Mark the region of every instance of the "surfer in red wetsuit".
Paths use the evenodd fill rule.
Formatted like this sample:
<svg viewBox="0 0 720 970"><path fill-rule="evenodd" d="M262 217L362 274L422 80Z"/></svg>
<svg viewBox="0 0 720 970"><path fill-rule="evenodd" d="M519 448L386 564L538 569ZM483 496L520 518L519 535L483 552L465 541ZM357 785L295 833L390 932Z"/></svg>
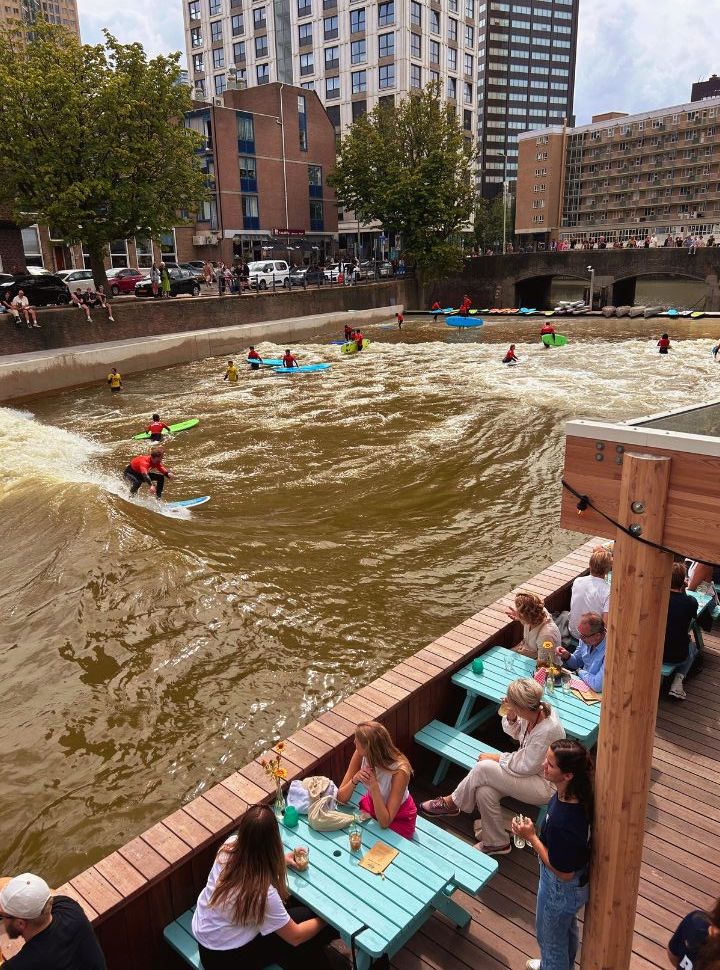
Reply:
<svg viewBox="0 0 720 970"><path fill-rule="evenodd" d="M291 353L289 349L286 349L284 354L282 358L282 366L286 368L299 367L299 365L296 357Z"/></svg>
<svg viewBox="0 0 720 970"><path fill-rule="evenodd" d="M400 331L402 329L402 325L404 321L404 316L402 312L397 312L395 315L397 320L398 328Z"/></svg>
<svg viewBox="0 0 720 970"><path fill-rule="evenodd" d="M433 323L437 323L438 316L441 310L440 302L436 301L432 304L431 311L433 314Z"/></svg>
<svg viewBox="0 0 720 970"><path fill-rule="evenodd" d="M511 344L502 362L506 364L516 362L518 362L518 358L515 354L515 345Z"/></svg>
<svg viewBox="0 0 720 970"><path fill-rule="evenodd" d="M262 358L251 344L247 356L251 369L258 369L262 363Z"/></svg>
<svg viewBox="0 0 720 970"><path fill-rule="evenodd" d="M540 332L541 338L546 335L552 335L553 337L552 343L555 344L555 331L554 327L550 323L545 323ZM546 348L550 345L543 340L543 346Z"/></svg>
<svg viewBox="0 0 720 970"><path fill-rule="evenodd" d="M667 354L671 346L669 337L667 333L664 333L661 337L657 343L658 348L660 354Z"/></svg>
<svg viewBox="0 0 720 970"><path fill-rule="evenodd" d="M149 454L138 456L132 459L124 471L123 477L130 486L130 496L135 496L143 483L150 485L150 493L156 495L157 499L161 498L164 485L165 477L172 478L172 474L163 464L164 450L161 446L155 445L151 449Z"/></svg>
<svg viewBox="0 0 720 970"><path fill-rule="evenodd" d="M346 342L352 341L353 337L353 328L346 324L344 327L344 335Z"/></svg>
<svg viewBox="0 0 720 970"><path fill-rule="evenodd" d="M158 413L153 414L151 423L146 427L146 431L150 436L150 441L162 441L162 434L164 429L170 433L170 426L161 421Z"/></svg>
<svg viewBox="0 0 720 970"><path fill-rule="evenodd" d="M361 331L359 329L355 331L352 339L355 341L357 350L358 352L362 351L363 347L363 343L364 337Z"/></svg>
<svg viewBox="0 0 720 970"><path fill-rule="evenodd" d="M469 310L471 306L472 302L469 296L466 294L461 305L459 309L459 314L463 316L468 316Z"/></svg>

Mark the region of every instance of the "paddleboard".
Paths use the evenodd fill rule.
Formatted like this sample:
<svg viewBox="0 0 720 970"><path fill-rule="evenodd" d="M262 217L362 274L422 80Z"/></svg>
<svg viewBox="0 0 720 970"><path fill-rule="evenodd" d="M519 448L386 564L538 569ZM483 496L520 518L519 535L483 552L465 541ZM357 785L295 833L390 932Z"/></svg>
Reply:
<svg viewBox="0 0 720 970"><path fill-rule="evenodd" d="M561 347L566 345L568 341L566 336L559 334L543 334L541 337L543 344L548 347Z"/></svg>
<svg viewBox="0 0 720 970"><path fill-rule="evenodd" d="M282 365L282 359L264 358L261 362L253 359L247 358L246 361L250 365L255 364L259 364L265 367L274 367Z"/></svg>
<svg viewBox="0 0 720 970"><path fill-rule="evenodd" d="M472 318L464 317L457 315L459 316L448 316L445 321L447 326L463 328L476 328L484 325L484 320L478 317Z"/></svg>
<svg viewBox="0 0 720 970"><path fill-rule="evenodd" d="M278 367L274 368L274 374L291 374L313 372L329 369L331 365L328 363L317 363L315 364L308 364L290 368L284 367Z"/></svg>
<svg viewBox="0 0 720 970"><path fill-rule="evenodd" d="M343 344L341 348L341 352L348 354L352 354L357 352L357 345L355 341L350 341ZM362 345L363 349L366 349L370 344L370 340L364 337Z"/></svg>
<svg viewBox="0 0 720 970"><path fill-rule="evenodd" d="M705 315L704 311L695 311L690 314L691 318L696 319L698 319L704 317Z"/></svg>
<svg viewBox="0 0 720 970"><path fill-rule="evenodd" d="M202 496L188 499L170 502L166 502L160 503L167 509L171 509L190 508L204 504L210 500L210 496Z"/></svg>
<svg viewBox="0 0 720 970"><path fill-rule="evenodd" d="M193 428L199 424L199 419L190 419L188 420L170 425L170 434L175 434ZM133 436L133 440L147 440L151 437L147 431ZM163 436L167 437L168 432L163 432Z"/></svg>

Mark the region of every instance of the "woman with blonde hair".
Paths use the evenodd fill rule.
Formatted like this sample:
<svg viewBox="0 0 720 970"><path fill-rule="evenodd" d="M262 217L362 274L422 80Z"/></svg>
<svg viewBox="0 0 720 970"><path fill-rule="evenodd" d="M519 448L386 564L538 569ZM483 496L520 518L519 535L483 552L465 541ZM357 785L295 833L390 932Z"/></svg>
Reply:
<svg viewBox="0 0 720 970"><path fill-rule="evenodd" d="M246 970L259 970L275 963L284 970L303 970L307 967L331 970L332 965L323 948L337 937L337 933L308 909L289 900L286 866L295 867L292 853L284 854L276 817L270 806L253 806L242 815L236 834L223 844L216 857L205 887L200 894L192 921L192 932L199 945L203 970L227 970L241 966Z"/></svg>
<svg viewBox="0 0 720 970"><path fill-rule="evenodd" d="M548 747L551 743L565 737L565 731L553 709L542 701L543 689L533 678L520 678L510 683L505 700L507 712L502 719L502 730L520 744L518 751L502 754L482 753L477 763L451 794L423 802L419 808L429 816L454 816L462 812L480 811L480 824L475 824L475 836L481 839L474 848L491 855L503 855L511 852L511 843L506 832L500 800L504 797L512 797L529 804L541 806L548 802L555 789L543 776L543 765Z"/></svg>
<svg viewBox="0 0 720 970"><path fill-rule="evenodd" d="M541 598L534 593L521 591L515 595L515 609L510 608L506 610L506 616L523 623L523 641L514 649L518 652L530 657L537 658L545 641L551 642L556 650L561 644L561 635L559 629L546 609Z"/></svg>
<svg viewBox="0 0 720 970"><path fill-rule="evenodd" d="M357 784L363 784L367 790L359 802L360 809L374 817L383 828L389 828L406 838L412 838L415 830L417 808L408 788L408 783L413 771L407 758L396 746L386 728L377 721L358 723L355 733L355 749L346 772L338 789L337 801L345 804L350 798Z"/></svg>

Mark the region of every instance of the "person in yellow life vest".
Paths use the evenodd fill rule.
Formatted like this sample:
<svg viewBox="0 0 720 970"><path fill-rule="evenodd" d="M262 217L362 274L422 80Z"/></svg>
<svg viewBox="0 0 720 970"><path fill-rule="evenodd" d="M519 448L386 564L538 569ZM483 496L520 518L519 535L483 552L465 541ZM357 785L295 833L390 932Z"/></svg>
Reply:
<svg viewBox="0 0 720 970"><path fill-rule="evenodd" d="M113 367L107 377L107 382L110 387L111 393L119 393L122 389L122 379L116 368Z"/></svg>
<svg viewBox="0 0 720 970"><path fill-rule="evenodd" d="M228 362L226 371L223 380L227 380L233 383L238 381L239 375L238 368L234 364L233 360L229 360Z"/></svg>

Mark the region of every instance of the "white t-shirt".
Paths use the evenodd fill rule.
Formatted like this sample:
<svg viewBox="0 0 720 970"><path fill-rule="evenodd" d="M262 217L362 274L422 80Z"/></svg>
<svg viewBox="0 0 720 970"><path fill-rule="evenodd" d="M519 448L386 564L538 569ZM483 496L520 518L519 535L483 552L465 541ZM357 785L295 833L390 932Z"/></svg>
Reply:
<svg viewBox="0 0 720 970"><path fill-rule="evenodd" d="M575 580L572 587L569 623L569 630L574 637L579 639L577 625L579 620L584 613L593 612L601 615L609 611L609 604L610 586L604 578L589 575L584 577L580 577Z"/></svg>
<svg viewBox="0 0 720 970"><path fill-rule="evenodd" d="M12 300L12 305L18 308L27 308L29 305L29 299L25 296L17 296Z"/></svg>
<svg viewBox="0 0 720 970"><path fill-rule="evenodd" d="M400 769L400 765L398 764L393 766L393 770L388 770L380 767L375 770L375 774L378 781L378 786L384 802L387 805L391 792L394 775ZM364 756L361 763L361 769L370 769L370 764ZM409 797L409 790L406 784L401 804Z"/></svg>
<svg viewBox="0 0 720 970"><path fill-rule="evenodd" d="M232 950L246 945L260 933L264 936L276 931L284 926L290 921L290 917L276 889L271 885L268 890L266 907L262 925L235 924L232 920L232 901L227 899L222 907L211 906L210 901L223 867L224 855L221 849L210 872L206 886L200 894L192 921L192 931L196 940L210 950ZM231 846L235 840L234 836L226 842L224 846Z"/></svg>

